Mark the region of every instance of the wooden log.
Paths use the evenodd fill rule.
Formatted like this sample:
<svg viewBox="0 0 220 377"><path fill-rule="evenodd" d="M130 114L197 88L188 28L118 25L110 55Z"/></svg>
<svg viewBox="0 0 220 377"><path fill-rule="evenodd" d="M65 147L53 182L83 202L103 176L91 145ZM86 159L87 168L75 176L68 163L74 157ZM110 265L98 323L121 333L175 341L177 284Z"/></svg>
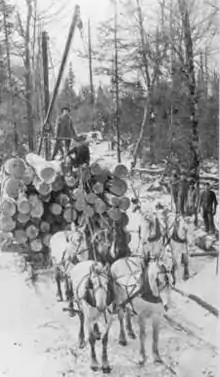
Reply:
<svg viewBox="0 0 220 377"><path fill-rule="evenodd" d="M20 229L16 229L14 232L14 239L16 242L16 243L20 244L24 244L26 243L28 238L27 239L27 235L25 231L26 230Z"/></svg>
<svg viewBox="0 0 220 377"><path fill-rule="evenodd" d="M180 289L173 286L172 285L172 290L173 290L178 293L184 297L186 297L197 303L200 306L208 311L212 314L217 317L219 317L219 310L199 297L193 294L189 294L185 292Z"/></svg>
<svg viewBox="0 0 220 377"><path fill-rule="evenodd" d="M105 199L108 205L114 207L119 207L120 203L120 198L117 197L109 193L105 193Z"/></svg>
<svg viewBox="0 0 220 377"><path fill-rule="evenodd" d="M60 194L59 195L57 199L58 202L62 207L66 207L70 202L70 198L68 197L69 196L63 193L62 193Z"/></svg>
<svg viewBox="0 0 220 377"><path fill-rule="evenodd" d="M212 257L216 257L220 254L219 253L218 251L210 251L210 252L190 253L189 256L192 257L205 257L209 256Z"/></svg>
<svg viewBox="0 0 220 377"><path fill-rule="evenodd" d="M50 225L47 221L42 221L40 224L40 228L41 232L45 233L49 233L50 231L51 226Z"/></svg>
<svg viewBox="0 0 220 377"><path fill-rule="evenodd" d="M44 207L42 202L37 195L32 195L29 197L29 201L31 204L32 208L30 214L30 215L32 218L41 219L43 215L44 211Z"/></svg>
<svg viewBox="0 0 220 377"><path fill-rule="evenodd" d="M106 206L106 205L102 199L97 199L94 205L94 211L99 214L104 214L102 213L106 212L107 207Z"/></svg>
<svg viewBox="0 0 220 377"><path fill-rule="evenodd" d="M94 215L94 208L92 206L88 205L87 204L84 211L86 216L90 218L92 218Z"/></svg>
<svg viewBox="0 0 220 377"><path fill-rule="evenodd" d="M100 175L102 174L102 170L103 170L98 162L92 162L94 163L90 164L90 169L91 175L96 176Z"/></svg>
<svg viewBox="0 0 220 377"><path fill-rule="evenodd" d="M42 244L48 247L49 247L51 238L51 234L48 233L48 234L43 235L42 240Z"/></svg>
<svg viewBox="0 0 220 377"><path fill-rule="evenodd" d="M51 193L47 194L49 195L43 195L39 194L39 200L40 200L44 203L49 203L51 200Z"/></svg>
<svg viewBox="0 0 220 377"><path fill-rule="evenodd" d="M74 205L75 209L80 212L81 211L85 211L86 205L87 205L85 199L81 197L77 198L77 199Z"/></svg>
<svg viewBox="0 0 220 377"><path fill-rule="evenodd" d="M37 177L35 177L33 181L33 184L36 189L42 196L46 196L50 194L52 190L52 185L47 183L43 181Z"/></svg>
<svg viewBox="0 0 220 377"><path fill-rule="evenodd" d="M127 197L122 197L121 199L120 197L119 207L121 210L126 211L128 210L131 204L130 199Z"/></svg>
<svg viewBox="0 0 220 377"><path fill-rule="evenodd" d="M49 184L50 184L55 181L56 175L61 173L61 163L58 161L47 161L41 157L33 153L28 153L25 158L26 158L26 162L34 169L38 177L43 181Z"/></svg>
<svg viewBox="0 0 220 377"><path fill-rule="evenodd" d="M9 197L4 197L3 200L1 211L4 216L13 217L15 215L16 211L16 204L15 200Z"/></svg>
<svg viewBox="0 0 220 377"><path fill-rule="evenodd" d="M68 204L64 210L63 215L64 220L68 223L72 223L71 222L76 220L77 216L77 213L73 207L69 204Z"/></svg>
<svg viewBox="0 0 220 377"><path fill-rule="evenodd" d="M34 171L30 166L26 166L26 168L23 177L22 175L22 180L25 185L27 186L31 184L32 183L35 176L35 172Z"/></svg>
<svg viewBox="0 0 220 377"><path fill-rule="evenodd" d="M17 207L19 212L23 214L27 214L30 213L31 209L31 205L26 195L24 194L20 194L17 200Z"/></svg>
<svg viewBox="0 0 220 377"><path fill-rule="evenodd" d="M4 166L5 170L6 173L15 178L20 179L22 178L24 174L26 169L26 165L24 160L18 157L9 159L6 161Z"/></svg>
<svg viewBox="0 0 220 377"><path fill-rule="evenodd" d="M64 178L61 175L57 175L54 182L52 184L52 191L57 192L62 190L65 184Z"/></svg>
<svg viewBox="0 0 220 377"><path fill-rule="evenodd" d="M2 214L0 216L0 230L6 232L10 232L14 230L16 226L16 224L14 220L11 218L13 217L5 216Z"/></svg>
<svg viewBox="0 0 220 377"><path fill-rule="evenodd" d="M121 219L122 213L118 208L112 208L108 210L107 213L110 219L114 221L119 221Z"/></svg>
<svg viewBox="0 0 220 377"><path fill-rule="evenodd" d="M10 232L0 231L0 245L2 248L2 245L9 242L13 240L13 236L12 232Z"/></svg>
<svg viewBox="0 0 220 377"><path fill-rule="evenodd" d="M90 193L86 195L86 199L85 197L87 203L93 205L94 205L97 199L97 197L94 193Z"/></svg>
<svg viewBox="0 0 220 377"><path fill-rule="evenodd" d="M101 182L97 182L93 185L93 189L92 187L94 193L97 194L102 194L104 191L104 187L102 183Z"/></svg>
<svg viewBox="0 0 220 377"><path fill-rule="evenodd" d="M30 243L30 247L33 252L39 252L41 251L43 247L41 239L38 238L33 240Z"/></svg>
<svg viewBox="0 0 220 377"><path fill-rule="evenodd" d="M108 191L114 195L119 197L124 196L127 191L128 187L126 181L120 178L114 177L111 181L106 184L106 189L107 187Z"/></svg>
<svg viewBox="0 0 220 377"><path fill-rule="evenodd" d="M52 203L50 206L50 212L55 215L57 215L55 216L61 215L62 211L62 206L60 204L56 203Z"/></svg>
<svg viewBox="0 0 220 377"><path fill-rule="evenodd" d="M68 187L73 188L76 186L76 182L77 182L75 177L70 175L69 176L65 176L64 178L65 182Z"/></svg>
<svg viewBox="0 0 220 377"><path fill-rule="evenodd" d="M16 222L22 225L25 225L30 219L30 214L26 214L18 213L16 216Z"/></svg>
<svg viewBox="0 0 220 377"><path fill-rule="evenodd" d="M26 233L27 237L31 240L36 239L39 233L39 230L35 225L31 224L26 228Z"/></svg>
<svg viewBox="0 0 220 377"><path fill-rule="evenodd" d="M8 178L7 177L3 183L3 187L4 193L8 195L8 196L12 198L17 199L20 193L24 191L24 185L22 181L18 179L11 177Z"/></svg>
<svg viewBox="0 0 220 377"><path fill-rule="evenodd" d="M123 178L127 177L128 173L128 169L124 164L120 163L119 163L111 170L114 176L118 178Z"/></svg>
<svg viewBox="0 0 220 377"><path fill-rule="evenodd" d="M86 196L86 195L83 189L79 188L77 188L73 190L72 196L74 200L85 200Z"/></svg>

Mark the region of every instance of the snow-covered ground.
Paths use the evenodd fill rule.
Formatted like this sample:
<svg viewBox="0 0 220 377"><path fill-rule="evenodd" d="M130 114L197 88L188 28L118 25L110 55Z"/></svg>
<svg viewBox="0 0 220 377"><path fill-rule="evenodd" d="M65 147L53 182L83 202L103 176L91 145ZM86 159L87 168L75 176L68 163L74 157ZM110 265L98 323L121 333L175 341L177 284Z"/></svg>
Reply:
<svg viewBox="0 0 220 377"><path fill-rule="evenodd" d="M0 377L43 377L102 376L101 372L92 373L89 368L90 352L88 345L84 350L79 350L77 346L78 326L78 318L70 318L62 309L66 304L57 302L55 295L55 283L45 276L39 283L36 291L25 282L26 274L20 272L16 256L10 253L1 253L0 258L0 297L1 301L0 318ZM179 323L173 326L163 319L160 343L161 355L166 364L162 365L155 365L152 360L151 351L151 326L148 327L147 346L149 358L145 366L141 369L137 363L139 348L138 340L129 340L127 348L121 346L117 343L119 330L118 322L115 318L110 334L109 347L109 358L113 368L111 375L117 377L125 376L146 377L172 376L189 377L217 377L219 356L217 348L220 337L217 319L196 304L174 293L172 298L173 303L169 315ZM219 279L216 273L216 260L209 258L193 258L190 264L191 279L187 282L181 282L181 288L191 293L196 294L214 306L219 307ZM114 156L107 150L107 142L94 147L93 152L94 160L97 155L114 163ZM136 231L140 220L139 215L130 212L130 219L129 228L132 232L132 244L134 249L137 244ZM165 194L152 192L153 200L142 187L141 195L145 197L145 204L149 205L156 200L169 202L169 197ZM190 238L189 247L193 247L194 228L190 223L189 230ZM100 361L100 345L98 345L98 356ZM135 329L137 330L136 319L134 318Z"/></svg>

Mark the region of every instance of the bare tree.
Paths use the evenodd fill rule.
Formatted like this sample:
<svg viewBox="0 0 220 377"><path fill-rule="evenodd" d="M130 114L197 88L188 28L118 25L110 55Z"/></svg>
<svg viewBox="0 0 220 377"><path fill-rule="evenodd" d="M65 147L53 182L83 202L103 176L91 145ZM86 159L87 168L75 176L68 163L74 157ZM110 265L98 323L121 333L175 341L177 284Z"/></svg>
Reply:
<svg viewBox="0 0 220 377"><path fill-rule="evenodd" d="M33 13L33 7L32 1L26 0L27 11L26 22L25 27L23 26L19 11L17 13L17 17L20 34L23 39L24 43L24 52L25 56L24 58L25 74L26 94L25 92L26 102L27 115L28 129L28 140L29 148L32 152L35 147L34 121L33 117L32 104L33 87L31 71L31 57L30 50L31 34L30 36L31 30L31 20Z"/></svg>

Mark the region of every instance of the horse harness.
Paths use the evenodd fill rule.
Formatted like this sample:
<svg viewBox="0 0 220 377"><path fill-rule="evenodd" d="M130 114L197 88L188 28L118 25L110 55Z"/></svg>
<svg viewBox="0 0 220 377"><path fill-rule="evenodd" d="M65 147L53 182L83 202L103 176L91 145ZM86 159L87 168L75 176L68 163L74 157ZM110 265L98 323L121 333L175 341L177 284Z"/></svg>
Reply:
<svg viewBox="0 0 220 377"><path fill-rule="evenodd" d="M107 292L101 281L100 277L101 273L97 273L97 276L99 284L97 288L95 289L89 275L86 286L85 294L84 298L86 302L94 308L96 307L96 305L95 294L97 290L102 289L107 293L107 306L109 306L113 301L114 297L112 280L111 276L108 276L109 280L107 288Z"/></svg>

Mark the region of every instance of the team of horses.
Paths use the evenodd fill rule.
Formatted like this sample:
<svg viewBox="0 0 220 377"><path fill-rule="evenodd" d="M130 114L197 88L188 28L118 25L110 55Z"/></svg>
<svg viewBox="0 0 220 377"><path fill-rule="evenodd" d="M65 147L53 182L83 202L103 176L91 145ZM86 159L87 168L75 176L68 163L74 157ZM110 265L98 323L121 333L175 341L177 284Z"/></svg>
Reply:
<svg viewBox="0 0 220 377"><path fill-rule="evenodd" d="M140 347L139 364L143 365L146 360L145 342L146 336L146 319L151 317L153 333L152 351L155 362L161 362L158 344L159 338L160 321L163 314L169 307L172 284L175 284L177 267L182 263L184 267L184 277L187 278L189 273L188 268L187 235L186 229L181 219L176 217L170 226L163 227L159 222L158 216L145 218L140 234L142 249L135 255L120 257L119 252L115 250L115 260L110 264L88 259L88 252L83 230L78 229L74 232L60 232L60 244L57 240L59 235L54 235L51 240L51 257L54 263L58 297L62 302L63 298L61 279L65 282L66 299L69 303L69 310L72 315L77 313L80 321L79 332L79 347L84 348L86 336L91 348L91 369L95 371L99 369L99 364L97 360L95 344L98 340L102 340L102 369L104 373L109 373L111 369L108 359L108 335L116 314L120 323L119 341L121 345L127 345L124 322L125 318L127 334L132 339L136 338L132 325L132 315L136 316L139 329L139 337ZM101 316L105 321L105 327L101 334L98 323ZM98 248L101 249L101 241Z"/></svg>

